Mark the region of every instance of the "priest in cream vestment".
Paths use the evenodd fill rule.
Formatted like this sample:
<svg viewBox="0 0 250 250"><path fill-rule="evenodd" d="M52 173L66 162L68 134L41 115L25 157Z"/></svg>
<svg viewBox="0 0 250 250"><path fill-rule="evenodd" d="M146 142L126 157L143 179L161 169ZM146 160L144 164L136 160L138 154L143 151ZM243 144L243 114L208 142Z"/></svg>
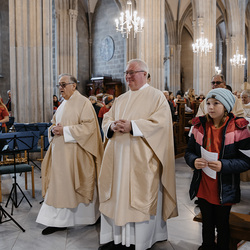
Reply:
<svg viewBox="0 0 250 250"><path fill-rule="evenodd" d="M126 80L130 90L117 98L109 112L104 115L103 123L102 127L107 140L98 181L99 189L101 220L100 243L103 244L99 249L113 249L119 247L119 244L127 247L131 247L137 250L144 250L151 247L155 242L167 239L167 229L166 220L171 217L177 216L176 191L175 180L175 164L173 138L173 130L171 112L165 97L161 91L150 86L146 83L147 79L148 69L146 63L141 60L135 59L128 63L126 71Z"/></svg>
<svg viewBox="0 0 250 250"><path fill-rule="evenodd" d="M59 107L53 117L52 121L52 125L49 129L49 137L50 145L42 164L42 193L45 198L37 218L37 222L48 226L41 233L45 235L53 233L57 231L64 230L68 227L80 224L94 224L99 217L99 206L96 177L100 167L103 152L103 148L97 118L94 110L90 101L76 90L76 86L77 80L71 75L65 74L59 77L59 88L63 98L65 99Z"/></svg>

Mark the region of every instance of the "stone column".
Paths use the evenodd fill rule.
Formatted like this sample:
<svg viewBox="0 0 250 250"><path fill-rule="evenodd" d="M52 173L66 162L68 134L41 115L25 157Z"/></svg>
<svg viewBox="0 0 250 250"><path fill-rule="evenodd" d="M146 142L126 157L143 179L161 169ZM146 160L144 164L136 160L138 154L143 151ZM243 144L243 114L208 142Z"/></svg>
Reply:
<svg viewBox="0 0 250 250"><path fill-rule="evenodd" d="M9 0L9 14L10 36L10 68L12 100L12 107L14 111L15 121L28 123L35 122L47 122L51 120L52 113L53 109L52 104L52 98L53 94L52 89L53 80L52 73L52 41L51 37L52 31L52 0L43 0L31 1L25 0L21 1L15 0Z"/></svg>
<svg viewBox="0 0 250 250"><path fill-rule="evenodd" d="M69 57L70 61L69 65L71 74L77 77L77 35L76 24L77 20L78 12L79 11L71 9L69 10L70 22L70 38L69 36L70 42L70 53Z"/></svg>
<svg viewBox="0 0 250 250"><path fill-rule="evenodd" d="M213 43L213 47L211 52L207 53L207 55L199 53L194 55L194 73L193 71L194 80L193 84L196 94L202 93L206 95L210 91L211 87L210 81L215 72L215 57L216 35L216 21L214 17L216 16L216 1L214 0L209 1L201 0L193 0L193 14L194 40L194 44L197 39L201 37L201 32L204 31L204 38L207 38L209 43Z"/></svg>
<svg viewBox="0 0 250 250"><path fill-rule="evenodd" d="M231 83L231 73L228 71L232 71L231 70L230 58L232 58L231 46L232 40L228 38L225 39L226 45L226 53L228 60L227 58L226 65L226 73L225 77L226 77L227 84Z"/></svg>
<svg viewBox="0 0 250 250"><path fill-rule="evenodd" d="M2 21L1 10L0 12L0 77L2 77L2 29L3 31L2 26Z"/></svg>
<svg viewBox="0 0 250 250"><path fill-rule="evenodd" d="M53 107L53 103L51 99L53 98L53 88L56 83L54 78L53 65L53 61L52 57L56 56L53 56L52 40L52 21L53 17L52 4L52 0L43 0L43 34L42 44L43 52L43 65L44 71L43 69L44 87L43 108L44 117L46 122L49 121L50 123Z"/></svg>
<svg viewBox="0 0 250 250"><path fill-rule="evenodd" d="M145 18L145 28L143 32L137 35L137 46L136 57L142 59L147 63L149 67L149 71L151 75L151 85L158 89L163 90L165 86L164 71L164 63L163 65L165 51L165 47L164 32L165 28L164 24L165 14L165 0L141 0L137 2L137 6L138 16Z"/></svg>
<svg viewBox="0 0 250 250"><path fill-rule="evenodd" d="M219 39L218 44L218 51L217 49L218 57L218 61L216 66L218 66L221 71L222 69L222 62L223 48L223 40L221 39Z"/></svg>
<svg viewBox="0 0 250 250"><path fill-rule="evenodd" d="M76 25L78 13L77 8L77 1L75 1L73 5L70 0L65 0L63 1L59 0L55 0L56 5L57 27L57 67L58 75L64 73L68 73L73 75L77 78L77 34Z"/></svg>
<svg viewBox="0 0 250 250"><path fill-rule="evenodd" d="M166 76L168 80L168 84L167 85L168 89L174 93L175 96L176 90L177 89L179 89L179 86L176 87L175 84L175 56L174 58L175 50L175 45L167 45L166 48L166 56L164 59L164 63L167 70L166 69L167 74Z"/></svg>
<svg viewBox="0 0 250 250"><path fill-rule="evenodd" d="M244 0L234 1L230 1L226 0L225 2L228 13L229 19L231 23L228 27L227 40L228 38L227 51L227 80L226 78L227 84L231 85L233 91L240 90L242 85L244 81L244 67L235 67L230 64L230 60L236 53L236 49L239 48L239 53L244 55L245 47L245 19L246 1Z"/></svg>
<svg viewBox="0 0 250 250"><path fill-rule="evenodd" d="M250 41L248 46L249 46L247 53L247 60L249 60L245 63L247 63L247 82L250 83ZM250 40L250 33L249 35L249 42Z"/></svg>

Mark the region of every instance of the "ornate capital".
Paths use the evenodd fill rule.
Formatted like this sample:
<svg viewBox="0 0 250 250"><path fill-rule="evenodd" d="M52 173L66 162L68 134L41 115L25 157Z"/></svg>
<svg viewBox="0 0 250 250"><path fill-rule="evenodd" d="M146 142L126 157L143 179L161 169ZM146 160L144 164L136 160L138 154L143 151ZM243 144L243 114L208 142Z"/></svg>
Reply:
<svg viewBox="0 0 250 250"><path fill-rule="evenodd" d="M227 47L229 43L229 39L227 37L225 40L226 45Z"/></svg>
<svg viewBox="0 0 250 250"><path fill-rule="evenodd" d="M78 13L78 11L73 9L69 9L68 13L69 13L70 18L75 19L77 19Z"/></svg>
<svg viewBox="0 0 250 250"><path fill-rule="evenodd" d="M236 37L235 36L231 36L230 39L232 44L234 44L236 41Z"/></svg>
<svg viewBox="0 0 250 250"><path fill-rule="evenodd" d="M57 19L61 18L60 17L60 10L56 10L55 13L56 20Z"/></svg>
<svg viewBox="0 0 250 250"><path fill-rule="evenodd" d="M198 17L198 26L203 26L204 22L204 18L202 17Z"/></svg>

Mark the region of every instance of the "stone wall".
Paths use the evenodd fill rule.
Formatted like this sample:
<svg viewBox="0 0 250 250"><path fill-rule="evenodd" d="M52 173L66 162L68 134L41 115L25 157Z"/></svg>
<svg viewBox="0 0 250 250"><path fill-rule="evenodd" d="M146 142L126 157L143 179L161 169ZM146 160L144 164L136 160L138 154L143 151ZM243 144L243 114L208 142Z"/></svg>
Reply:
<svg viewBox="0 0 250 250"><path fill-rule="evenodd" d="M0 76L0 95L1 95L4 102L5 103L6 103L8 98L7 94L7 90L11 89L10 88L10 61L9 56L10 58L9 51L9 12L8 14L9 9L8 5L8 1L1 1L0 14Z"/></svg>
<svg viewBox="0 0 250 250"><path fill-rule="evenodd" d="M120 32L116 32L115 22L114 20L119 17L120 11L114 0L106 0L104 1L99 1L97 6L93 20L93 50L92 65L93 65L92 76L96 77L99 76L112 76L112 78L119 79L124 83L124 72L126 65L126 38L123 38ZM112 44L113 45L114 52L112 57Z"/></svg>

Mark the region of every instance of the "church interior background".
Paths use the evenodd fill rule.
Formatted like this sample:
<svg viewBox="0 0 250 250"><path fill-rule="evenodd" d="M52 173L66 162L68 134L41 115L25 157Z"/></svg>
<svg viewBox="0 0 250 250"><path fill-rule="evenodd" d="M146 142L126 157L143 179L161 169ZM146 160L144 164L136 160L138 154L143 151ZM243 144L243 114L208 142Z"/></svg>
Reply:
<svg viewBox="0 0 250 250"><path fill-rule="evenodd" d="M83 95L88 95L88 85L92 78L105 77L111 81L121 83L123 93L127 89L123 73L125 69L127 61L133 58L140 58L147 62L151 76L151 85L161 90L169 90L175 93L180 89L186 92L188 88L194 88L197 94L202 93L206 94L211 88L210 84L211 78L215 73L216 65L226 77L226 83L231 86L234 91L238 90L242 91L244 82L249 82L250 65L248 61L250 54L250 0L132 0L132 7L137 10L139 16L144 18L144 29L134 37L133 32L126 38L116 31L115 18L119 17L121 11L126 11L127 0L0 0L0 93L5 104L7 100L7 90L11 88L13 114L16 122L47 122L51 120L53 110L52 98L53 94L59 95L56 85L58 75L62 73L71 73L79 80L78 89ZM213 44L212 50L206 55L193 53L192 45L202 34ZM230 61L237 49L247 59L244 67L236 67L231 65Z"/></svg>
<svg viewBox="0 0 250 250"><path fill-rule="evenodd" d="M250 0L132 0L132 8L137 10L139 16L144 18L144 29L134 37L133 31L127 37L116 31L115 19L127 9L127 0L0 0L0 94L5 104L8 100L7 90L11 89L12 103L12 115L17 123L27 123L50 122L53 114L53 94L60 95L56 86L59 74L70 73L78 78L78 90L85 96L103 90L93 88L93 80L106 79L109 87L115 92L119 86L118 94L127 90L124 74L127 62L134 58L143 59L148 64L151 77L151 85L158 89L171 91L175 94L180 89L184 92L193 87L196 94L207 94L211 87L210 82L217 66L225 76L226 82L235 91L242 91L245 87L250 88ZM23 233L11 222L0 226L0 249L35 249L98 249L100 225L78 227L53 235L49 239L41 235L43 226L35 222L41 203L41 171L35 167L35 184L36 198L31 200L33 206L32 209L24 202L20 208L15 210L14 217L25 229L27 233ZM151 250L196 250L201 244L201 224L193 221L194 216L200 211L189 198L188 191L193 172L186 164L183 157L176 157L175 168L179 216L168 221L168 241L156 243ZM249 198L250 182L241 182L242 193L241 202L233 207L233 211L245 214L249 213L250 202ZM203 35L214 46L206 55L193 52L192 44ZM231 64L230 60L235 54L237 49L247 60L244 66L236 67ZM6 201L12 186L12 177L2 178L2 193ZM250 249L250 241L237 249L244 250ZM183 132L179 139L182 150L187 146L183 144ZM24 185L24 178L18 175L18 182Z"/></svg>

